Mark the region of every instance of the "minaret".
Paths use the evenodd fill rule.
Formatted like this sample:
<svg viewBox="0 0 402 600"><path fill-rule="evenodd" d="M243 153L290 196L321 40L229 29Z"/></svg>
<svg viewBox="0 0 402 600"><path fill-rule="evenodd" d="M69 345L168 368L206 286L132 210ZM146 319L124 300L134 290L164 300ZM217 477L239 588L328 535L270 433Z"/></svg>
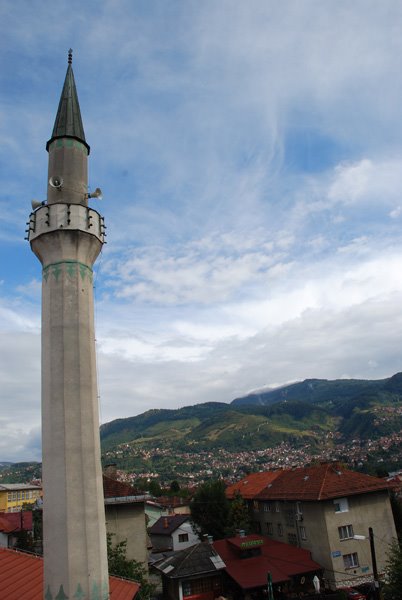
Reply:
<svg viewBox="0 0 402 600"><path fill-rule="evenodd" d="M105 240L103 219L98 212L88 207L88 195L87 162L90 148L85 139L72 66L72 50L68 54L68 67L52 134L46 146L49 156L47 200L30 214L28 237L32 250L42 264L42 438L44 506L44 600L105 600L109 598L105 519L100 452L99 425L94 326L93 277L92 268Z"/></svg>

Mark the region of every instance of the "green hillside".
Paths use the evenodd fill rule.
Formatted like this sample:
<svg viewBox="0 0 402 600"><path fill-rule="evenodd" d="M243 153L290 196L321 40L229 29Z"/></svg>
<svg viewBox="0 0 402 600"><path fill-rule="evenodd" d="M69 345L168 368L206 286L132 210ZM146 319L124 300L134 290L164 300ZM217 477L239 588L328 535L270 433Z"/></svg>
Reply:
<svg viewBox="0 0 402 600"><path fill-rule="evenodd" d="M224 448L228 450L253 450L262 449L290 439L294 445L307 443L316 444L329 432L338 432L343 439L358 437L363 439L379 437L402 429L402 372L389 378L374 381L360 380L327 380L311 379L277 389L236 399L230 404L210 402L173 410L151 410L135 417L115 420L101 427L102 449L107 450L123 444L133 447L149 448L160 447L176 448L181 451L199 449Z"/></svg>

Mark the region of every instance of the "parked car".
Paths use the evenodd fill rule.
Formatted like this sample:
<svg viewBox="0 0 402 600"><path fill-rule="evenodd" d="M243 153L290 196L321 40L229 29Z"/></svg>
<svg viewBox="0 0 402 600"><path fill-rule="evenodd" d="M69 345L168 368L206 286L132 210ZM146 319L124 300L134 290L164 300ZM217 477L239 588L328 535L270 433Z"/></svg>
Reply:
<svg viewBox="0 0 402 600"><path fill-rule="evenodd" d="M346 596L348 600L367 600L367 596L363 594L357 590L351 587L347 587L345 588L341 588L342 591L345 592Z"/></svg>

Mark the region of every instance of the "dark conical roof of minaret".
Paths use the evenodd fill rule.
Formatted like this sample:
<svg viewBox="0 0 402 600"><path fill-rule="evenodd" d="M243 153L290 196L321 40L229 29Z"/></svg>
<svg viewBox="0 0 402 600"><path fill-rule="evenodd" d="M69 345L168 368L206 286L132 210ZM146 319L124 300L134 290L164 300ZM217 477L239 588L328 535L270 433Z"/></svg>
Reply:
<svg viewBox="0 0 402 600"><path fill-rule="evenodd" d="M87 147L89 155L90 150L90 146L86 143L75 81L72 66L72 50L70 49L68 55L68 66L62 92L51 138L46 145L46 149L49 150L49 146L55 139L64 138L73 138L83 143Z"/></svg>

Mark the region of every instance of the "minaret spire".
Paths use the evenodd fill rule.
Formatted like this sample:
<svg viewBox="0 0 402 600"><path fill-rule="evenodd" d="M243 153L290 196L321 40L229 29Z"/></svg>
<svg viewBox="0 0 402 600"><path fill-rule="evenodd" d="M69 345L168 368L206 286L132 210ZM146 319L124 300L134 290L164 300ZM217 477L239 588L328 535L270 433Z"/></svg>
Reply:
<svg viewBox="0 0 402 600"><path fill-rule="evenodd" d="M90 147L86 142L77 92L72 65L72 48L68 53L68 65L64 84L61 95L54 125L51 138L46 144L46 148L49 152L49 147L55 139L66 138L70 138L75 139L83 143L86 147L89 155Z"/></svg>

